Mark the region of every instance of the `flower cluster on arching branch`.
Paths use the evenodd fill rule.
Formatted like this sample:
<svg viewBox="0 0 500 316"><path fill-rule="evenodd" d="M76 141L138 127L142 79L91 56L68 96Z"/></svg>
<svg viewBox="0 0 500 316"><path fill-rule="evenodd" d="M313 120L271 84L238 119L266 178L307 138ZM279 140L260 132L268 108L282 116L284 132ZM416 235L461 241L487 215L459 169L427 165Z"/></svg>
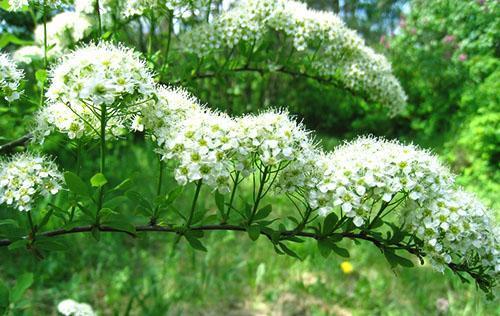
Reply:
<svg viewBox="0 0 500 316"><path fill-rule="evenodd" d="M311 60L310 65L305 69L285 69L293 60L292 53L287 53L288 58L276 66L274 58L264 67L270 71L277 70L300 75L305 72L309 76L316 76L325 80L335 80L341 83L344 87L365 95L370 99L386 105L393 114L398 113L405 107L406 96L397 79L392 75L391 66L384 57L365 45L363 39L347 27L338 16L332 13L312 10L307 8L306 4L294 1L280 0L247 0L240 3L234 8L221 14L211 23L197 28L187 34L182 42L182 49L201 57L206 58L217 52L228 52L244 44L251 46L251 50L264 44L269 36L274 36L276 32L282 33L284 38L290 41L301 64L305 60ZM287 47L282 42L279 47ZM246 67L252 61L248 59Z"/></svg>

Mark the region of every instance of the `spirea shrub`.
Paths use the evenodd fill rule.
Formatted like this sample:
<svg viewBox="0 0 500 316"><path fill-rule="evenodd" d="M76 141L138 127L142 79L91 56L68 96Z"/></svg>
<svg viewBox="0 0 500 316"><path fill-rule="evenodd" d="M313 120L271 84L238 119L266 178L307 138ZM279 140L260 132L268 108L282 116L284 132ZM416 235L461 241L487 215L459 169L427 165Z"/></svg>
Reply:
<svg viewBox="0 0 500 316"><path fill-rule="evenodd" d="M43 45L44 64L50 64L46 81L45 69L37 70L35 76L41 96L32 129L22 140L33 138L40 143L54 134L76 155L76 167L66 167L62 175L51 159L26 153L4 158L0 164L0 202L18 211L29 211L30 233L24 237L0 230L0 245L16 249L25 247L34 253L62 249L45 240L66 234L91 232L97 241L103 232L126 233L133 236L152 231L177 234L176 243L184 239L195 250L207 251L202 241L204 231L223 230L244 231L253 241L264 235L278 254L298 257L292 245L310 238L315 241L321 254L326 257L333 253L347 258L349 252L338 243L344 239L366 241L377 247L392 266L412 267L415 263L403 255L414 255L422 264L426 258L439 271L449 268L464 280L470 275L485 292L492 293L499 275L499 231L490 210L456 184L454 175L434 154L417 146L364 135L329 152L323 151L311 132L285 109L266 108L259 112L236 116L213 110L182 87L164 84L172 66L168 59L173 30L172 11L189 2L173 1L166 3L170 26L166 48L154 53L155 29L149 30L149 47L141 51L110 40L119 27L103 34L101 22L97 27L99 38L71 49L72 43L85 39L88 30L94 27L89 16L94 12L99 22L101 11L96 2L77 1L77 12L60 13L44 26L53 29L34 36L39 46L46 42L62 56L52 63L47 57L48 47ZM194 79L205 60L211 65L221 49L231 49L253 42L252 54L274 33L285 34L299 57L314 56L310 69L289 70L289 64L266 70L305 75L318 80L330 77L342 83L344 88L364 92L367 100L385 103L395 114L404 107L405 96L386 59L366 46L361 38L334 14L309 10L304 4L292 1L247 0L213 18L190 31L177 37L181 54L197 54L199 66L191 71ZM106 157L114 144L106 141L120 138L124 143L144 134L158 158L157 179L136 184L132 178L116 179ZM2 92L9 101L17 91L22 74L7 55L1 54ZM155 3L139 2L129 2L131 16L155 14ZM98 145L99 157L95 170L81 170L81 152L92 158ZM15 52L16 60L25 63L39 51L31 47ZM70 315L79 303L64 300L59 307L61 313ZM289 209L277 211L271 205L277 198L288 201ZM153 181L157 195L152 197L138 192ZM197 205L202 194L214 197L211 207ZM177 197L193 192L190 205L181 205ZM168 175L177 185L166 193L163 185ZM0 146L0 151L9 150L23 142L16 140ZM34 203L44 198L58 194L50 203ZM250 70L251 58L246 57L247 67L234 70ZM49 221L55 230L42 230Z"/></svg>

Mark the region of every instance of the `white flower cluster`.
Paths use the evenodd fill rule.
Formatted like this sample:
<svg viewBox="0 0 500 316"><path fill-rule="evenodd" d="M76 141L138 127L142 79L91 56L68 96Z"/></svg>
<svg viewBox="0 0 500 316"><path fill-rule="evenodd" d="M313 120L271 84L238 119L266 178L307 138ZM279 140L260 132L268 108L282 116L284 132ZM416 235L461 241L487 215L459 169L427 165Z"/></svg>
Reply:
<svg viewBox="0 0 500 316"><path fill-rule="evenodd" d="M6 100L10 102L19 99L20 95L19 88L20 82L24 75L23 71L18 68L15 63L9 55L0 52L0 97L2 97Z"/></svg>
<svg viewBox="0 0 500 316"><path fill-rule="evenodd" d="M40 137L48 135L54 128L60 132L67 134L69 138L79 138L83 136L97 136L100 126L101 109L105 107L106 132L113 137L120 135L131 125L137 104L144 102L154 95L154 83L150 72L137 53L131 49L106 43L99 43L86 46L64 56L60 63L51 72L51 83L47 92L48 102L38 115L37 124L34 133Z"/></svg>
<svg viewBox="0 0 500 316"><path fill-rule="evenodd" d="M134 130L143 131L145 127L149 130L154 132L154 136L159 146L165 145L166 141L175 137L175 134L179 132L179 127L185 120L196 112L202 110L202 107L197 99L184 89L180 88L160 86L156 91L157 100L152 100L143 104L138 106L141 112L141 116L136 116Z"/></svg>
<svg viewBox="0 0 500 316"><path fill-rule="evenodd" d="M441 190L448 187L452 180L448 170L442 166L437 158L429 153L411 145L402 145L397 142L368 137L363 137L339 147L331 153L322 155L316 158L316 164L314 171L318 173L318 181L310 192L309 202L313 208L317 208L322 215L330 212L338 205L347 216L352 218L357 227L363 225L369 216L372 203L380 201L388 203L399 193L407 194L410 199L421 203L431 198Z"/></svg>
<svg viewBox="0 0 500 316"><path fill-rule="evenodd" d="M44 57L44 50L42 47L35 45L30 45L28 46L23 46L18 49L14 52L12 57L14 61L19 62L17 63L27 64L27 65L31 64L33 60L42 60Z"/></svg>
<svg viewBox="0 0 500 316"><path fill-rule="evenodd" d="M174 16L178 17L183 16L190 11L195 9L197 7L201 7L208 1L203 0L139 0L126 0L124 6L123 10L123 15L126 17L137 15L143 15L146 11L153 10L169 10L173 11Z"/></svg>
<svg viewBox="0 0 500 316"><path fill-rule="evenodd" d="M406 101L406 96L399 83L392 73L390 65L385 58L366 46L362 38L346 27L339 17L332 13L311 10L303 3L286 0L247 0L218 17L213 23L197 28L188 34L185 49L200 56L206 56L221 48L232 48L243 42L258 46L268 34L277 31L285 33L286 37L291 40L297 52L314 56L311 66L313 75L324 77L331 77L343 83L346 87L362 93L374 101L384 104L394 113L398 113L404 108Z"/></svg>
<svg viewBox="0 0 500 316"><path fill-rule="evenodd" d="M304 149L311 146L308 134L301 125L291 120L286 112L272 111L263 113L259 115L248 115L234 119L220 113L212 111L200 105L198 101L182 89L161 88L158 93L158 102L145 103L141 110L141 124L154 135L160 148L159 153L166 159L174 159L180 163L175 171L176 180L182 185L199 180L222 193L229 193L232 182L231 176L235 172L241 172L244 177L252 172L256 163L259 168L278 169L286 166L282 165L297 158Z"/></svg>
<svg viewBox="0 0 500 316"><path fill-rule="evenodd" d="M478 265L486 269L487 273L494 276L500 274L500 230L495 226L489 210L471 194L460 189L456 190L451 189L447 191L442 191L439 197L429 200L422 204L410 203L407 207L407 221L409 230L415 233L424 243L424 249L430 258L432 263L438 270L443 271L446 265L451 262L464 262L472 266Z"/></svg>
<svg viewBox="0 0 500 316"><path fill-rule="evenodd" d="M26 153L14 156L8 160L0 161L0 204L4 203L13 207L20 211L30 211L37 197L53 195L60 191L62 176L53 162L42 156L36 156Z"/></svg>
<svg viewBox="0 0 500 316"><path fill-rule="evenodd" d="M25 7L26 7L30 4L43 5L45 2L45 5L50 6L55 6L59 5L64 1L58 0L8 0L9 8L10 11L17 11L21 10Z"/></svg>
<svg viewBox="0 0 500 316"><path fill-rule="evenodd" d="M85 16L76 12L63 12L54 16L51 21L47 23L47 42L49 49L49 55L56 58L73 46L78 42L88 36L92 29L92 25L89 19ZM44 26L39 24L35 30L35 43L42 48L44 44Z"/></svg>
<svg viewBox="0 0 500 316"><path fill-rule="evenodd" d="M59 313L60 313L65 316L97 316L97 314L92 308L89 304L77 302L71 299L67 299L60 302L57 307Z"/></svg>
<svg viewBox="0 0 500 316"><path fill-rule="evenodd" d="M397 218L404 219L408 231L423 241L425 250L435 267L440 270L454 259L463 262L470 262L478 258L479 264L492 273L500 272L499 244L500 236L485 207L472 196L456 188L453 177L447 168L441 164L437 158L428 152L412 145L403 145L397 142L371 137L363 137L341 146L330 153L311 151L295 162L280 174L278 188L288 192L300 192L308 204L323 216L339 209L359 227L373 219L380 208L384 206L384 212L396 211Z"/></svg>

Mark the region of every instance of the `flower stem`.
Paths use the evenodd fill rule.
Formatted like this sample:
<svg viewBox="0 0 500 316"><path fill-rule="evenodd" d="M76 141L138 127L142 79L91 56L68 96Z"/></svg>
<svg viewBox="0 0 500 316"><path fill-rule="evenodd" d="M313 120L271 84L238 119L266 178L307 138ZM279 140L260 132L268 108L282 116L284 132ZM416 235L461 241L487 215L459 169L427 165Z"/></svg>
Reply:
<svg viewBox="0 0 500 316"><path fill-rule="evenodd" d="M100 173L104 174L105 170L106 154L106 130L107 116L106 118L107 110L105 104L101 104L100 123L100 169L99 167ZM99 187L99 196L97 206L96 220L98 223L99 217L99 212L102 208L104 197L104 186Z"/></svg>
<svg viewBox="0 0 500 316"><path fill-rule="evenodd" d="M228 221L230 213L234 199L237 188L240 173L241 172L237 171L235 176L233 188L231 194L227 212L223 220L224 223Z"/></svg>
<svg viewBox="0 0 500 316"><path fill-rule="evenodd" d="M100 7L99 0L96 0L95 5L95 10L98 21L98 35L100 39L102 36L102 24L101 20Z"/></svg>
<svg viewBox="0 0 500 316"><path fill-rule="evenodd" d="M157 190L157 199L158 197L158 200L162 193L163 174L164 172L164 163L160 155L159 157L159 172ZM151 225L156 225L157 218L158 216L158 212L160 207L160 203L158 203L156 207L152 217L150 221Z"/></svg>
<svg viewBox="0 0 500 316"><path fill-rule="evenodd" d="M34 240L35 238L36 230L36 226L34 224L32 216L31 211L27 211L28 222L29 222L31 233L31 239Z"/></svg>
<svg viewBox="0 0 500 316"><path fill-rule="evenodd" d="M266 181L267 183L268 167L265 167L262 173L262 176L260 180L259 187L256 198L254 202L252 213L249 219L249 224L251 224L256 213L260 202L264 196L263 191Z"/></svg>
<svg viewBox="0 0 500 316"><path fill-rule="evenodd" d="M163 64L160 75L161 79L163 78L166 69L168 65L168 60L171 43L171 39L173 30L173 11L169 9L168 14L168 26L167 41L164 56Z"/></svg>
<svg viewBox="0 0 500 316"><path fill-rule="evenodd" d="M43 13L43 21L44 41L44 70L47 71L48 65L48 58L47 53L48 49L47 38L47 11L46 0L44 0L42 5ZM43 81L41 86L40 103L40 107L44 105L45 81L44 83Z"/></svg>
<svg viewBox="0 0 500 316"><path fill-rule="evenodd" d="M202 180L201 179L197 181L197 184L195 193L192 204L189 216L187 223L187 227L189 227L190 226L193 219L194 214L196 206L196 203L198 199L202 184Z"/></svg>

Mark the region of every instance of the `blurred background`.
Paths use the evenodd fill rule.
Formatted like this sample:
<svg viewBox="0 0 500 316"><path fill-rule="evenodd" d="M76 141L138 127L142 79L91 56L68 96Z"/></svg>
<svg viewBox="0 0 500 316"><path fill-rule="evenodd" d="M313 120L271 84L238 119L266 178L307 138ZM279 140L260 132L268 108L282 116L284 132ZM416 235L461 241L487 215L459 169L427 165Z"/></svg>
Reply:
<svg viewBox="0 0 500 316"><path fill-rule="evenodd" d="M102 315L500 315L498 299L490 301L472 284L463 284L448 271L441 275L426 265L413 268L392 270L376 248L345 241L351 253L349 260L331 256L327 260L320 256L314 243L299 244L295 249L303 261L277 255L263 237L254 243L245 236L234 233L214 232L206 236L207 253L200 253L182 244L172 250L172 236L148 234L135 239L117 235L103 235L98 244L89 236L69 236L73 248L61 253L51 253L41 261L28 255L0 249L0 279L12 280L23 271L32 271L37 278L25 297L25 309L19 310L19 315L55 315L56 304L66 297L89 303ZM322 146L328 149L362 134L371 134L418 144L435 152L457 173L460 184L474 192L493 210L498 210L500 182L500 70L499 66L500 4L495 0L351 0L307 0L310 7L337 12L348 25L359 32L370 46L387 57L408 96L408 107L402 115L390 118L383 106L367 102L342 90L310 79L296 78L277 73L257 74L234 73L185 83L187 88L209 105L234 114L258 111L269 106L287 108L310 129L316 131ZM153 196L156 184L150 182L156 171L155 157L151 146L138 134L113 146L110 165L127 166L113 171L113 177L121 180L135 173L137 182L143 184L144 194ZM0 49L10 51L32 39L33 19L27 12L13 13L0 10ZM30 126L36 106L0 107L0 144L22 136ZM70 151L61 150L63 140L55 138L44 145L47 152L57 154L60 165L71 167L74 161ZM95 152L84 155L83 166L92 166ZM205 192L204 207L213 208L213 199ZM276 212L285 212L280 200L274 200Z"/></svg>

